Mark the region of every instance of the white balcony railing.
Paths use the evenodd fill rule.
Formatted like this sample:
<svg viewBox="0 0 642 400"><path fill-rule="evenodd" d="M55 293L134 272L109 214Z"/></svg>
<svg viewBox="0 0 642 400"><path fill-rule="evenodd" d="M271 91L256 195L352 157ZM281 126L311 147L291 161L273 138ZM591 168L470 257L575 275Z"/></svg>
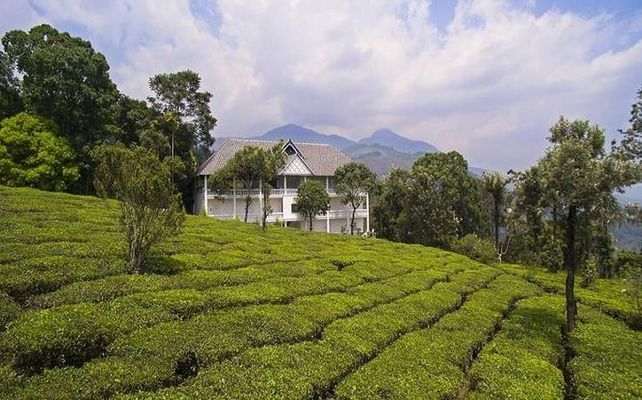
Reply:
<svg viewBox="0 0 642 400"><path fill-rule="evenodd" d="M218 193L214 191L208 191L209 197L214 197L222 195L222 196L231 197L235 195L238 197L244 197L248 195L253 196L259 196L262 192L258 189L250 189L249 191L245 189L239 189L235 191L230 190L222 193ZM298 189L272 189L271 195L276 196L281 196L285 195L290 196L296 196L298 193ZM330 196L336 196L338 195L335 189L331 188L327 190L327 191Z"/></svg>

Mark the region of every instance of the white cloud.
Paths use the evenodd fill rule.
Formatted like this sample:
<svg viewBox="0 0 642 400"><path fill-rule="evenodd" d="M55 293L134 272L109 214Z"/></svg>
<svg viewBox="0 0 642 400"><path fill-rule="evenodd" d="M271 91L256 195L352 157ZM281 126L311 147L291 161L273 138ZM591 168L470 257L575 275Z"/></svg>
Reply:
<svg viewBox="0 0 642 400"><path fill-rule="evenodd" d="M593 120L613 130L625 124L632 97L642 81L642 41L640 37L640 12L625 23L607 14L587 17L555 10L536 16L529 1L516 5L494 0L458 1L454 18L446 29L439 30L430 20L430 2L417 0L373 1L314 1L222 0L203 15L195 15L189 1L124 0L106 3L75 0L41 1L36 2L46 18L56 23L82 25L96 47L118 55L112 62L113 76L123 92L139 97L147 95L147 78L155 73L190 68L201 73L204 88L214 93L213 109L219 121L216 136L255 134L288 121L355 138L366 136L374 129L385 126L443 148L460 150L475 164L499 168L524 167L537 158L544 147L547 128L560 114ZM218 28L212 30L211 15L221 15Z"/></svg>

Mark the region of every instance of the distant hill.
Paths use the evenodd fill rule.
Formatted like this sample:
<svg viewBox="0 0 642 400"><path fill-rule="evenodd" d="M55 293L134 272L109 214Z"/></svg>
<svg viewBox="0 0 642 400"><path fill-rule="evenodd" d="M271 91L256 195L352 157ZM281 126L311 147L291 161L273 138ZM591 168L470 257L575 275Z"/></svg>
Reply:
<svg viewBox="0 0 642 400"><path fill-rule="evenodd" d="M357 143L343 150L348 155L356 162L360 162L365 164L374 172L378 175L384 175L394 168L409 169L417 158L425 153L407 153L398 151L390 147L375 143L369 144Z"/></svg>
<svg viewBox="0 0 642 400"><path fill-rule="evenodd" d="M438 149L434 146L428 143L422 141L409 139L389 129L377 129L370 137L362 139L357 143L362 144L377 144L389 147L399 152L406 153L425 153L438 152Z"/></svg>
<svg viewBox="0 0 642 400"><path fill-rule="evenodd" d="M266 140L283 140L291 139L295 142L317 143L322 144L329 144L338 149L342 150L354 144L356 142L338 135L329 135L320 133L310 129L293 124L287 124L271 130L259 136L253 137L253 139Z"/></svg>
<svg viewBox="0 0 642 400"><path fill-rule="evenodd" d="M291 139L295 142L301 142L325 144L331 145L342 151L356 162L364 163L374 172L378 175L384 175L394 168L409 169L417 158L426 153L439 152L436 147L426 142L409 139L389 129L378 129L369 137L356 142L339 135L319 133L311 129L294 124L286 124L260 135L246 138L249 139L274 141ZM218 137L212 149L216 150L222 145L227 137ZM475 167L469 167L472 174L481 175L485 170Z"/></svg>

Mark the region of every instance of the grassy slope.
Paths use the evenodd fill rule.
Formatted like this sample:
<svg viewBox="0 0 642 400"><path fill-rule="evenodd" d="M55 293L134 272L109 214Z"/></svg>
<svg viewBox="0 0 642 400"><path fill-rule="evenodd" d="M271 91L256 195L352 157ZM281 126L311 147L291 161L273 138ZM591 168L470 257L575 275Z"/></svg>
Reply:
<svg viewBox="0 0 642 400"><path fill-rule="evenodd" d="M184 232L159 249L146 274L125 274L124 247L113 218L118 206L95 198L0 187L0 398L300 398L323 397L352 398L562 398L569 387L581 398L639 398L642 394L641 334L621 323L632 311L621 291L622 281L600 281L595 290L581 290L583 319L570 342L574 356L566 363L560 328L563 321L563 298L554 292L563 276L527 271L518 266L487 267L459 255L424 247L272 227L263 233L256 226L189 216Z"/></svg>

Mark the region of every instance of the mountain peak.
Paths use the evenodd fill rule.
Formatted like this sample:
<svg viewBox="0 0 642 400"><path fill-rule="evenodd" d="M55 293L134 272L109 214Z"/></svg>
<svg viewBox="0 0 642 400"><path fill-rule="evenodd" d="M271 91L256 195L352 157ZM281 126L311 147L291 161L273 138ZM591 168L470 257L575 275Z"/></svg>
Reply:
<svg viewBox="0 0 642 400"><path fill-rule="evenodd" d="M370 137L360 140L359 143L364 144L373 144L377 143L386 146L390 147L397 151L407 153L416 153L437 152L438 150L432 145L422 141L409 139L387 128L382 128L373 132Z"/></svg>

